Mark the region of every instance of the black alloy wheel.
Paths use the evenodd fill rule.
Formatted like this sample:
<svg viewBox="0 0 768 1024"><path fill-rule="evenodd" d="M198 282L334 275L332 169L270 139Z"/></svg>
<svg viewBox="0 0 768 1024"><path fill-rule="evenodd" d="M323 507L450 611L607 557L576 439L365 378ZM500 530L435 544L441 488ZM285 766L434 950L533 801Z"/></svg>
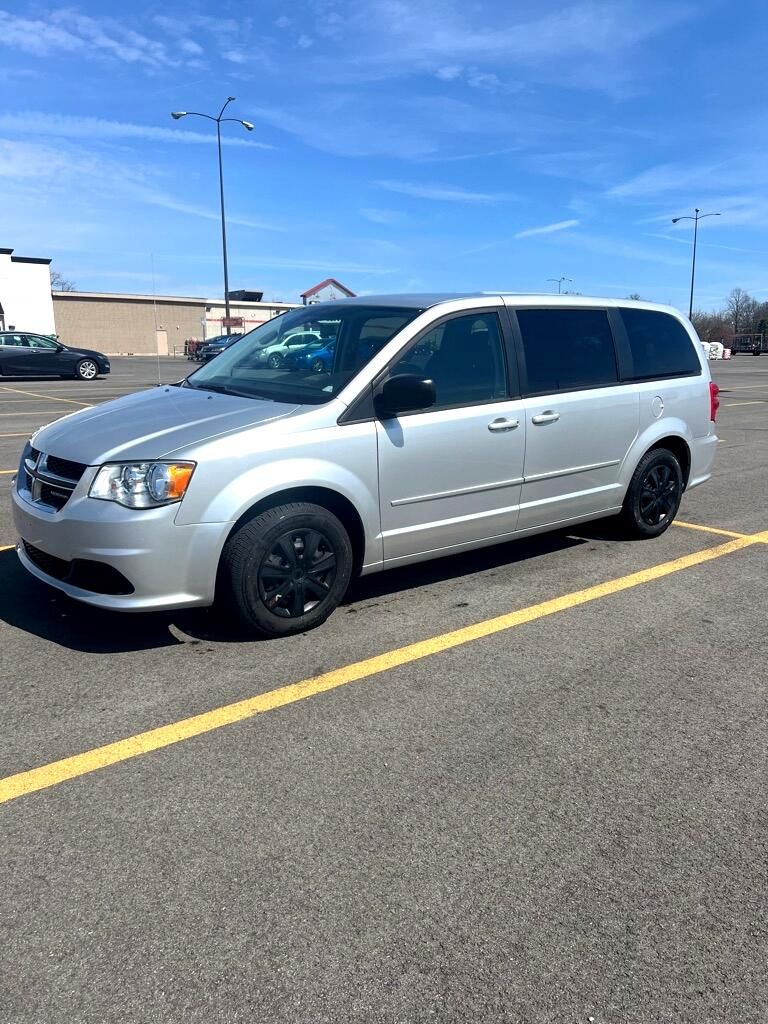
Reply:
<svg viewBox="0 0 768 1024"><path fill-rule="evenodd" d="M634 537L649 538L658 536L668 528L677 514L684 487L683 476L680 464L674 454L666 449L655 449L647 453L641 460L630 482L621 516L626 533Z"/></svg>
<svg viewBox="0 0 768 1024"><path fill-rule="evenodd" d="M269 356L268 361L268 366L273 369L279 369L282 365L283 361L281 356L278 353L274 353Z"/></svg>
<svg viewBox="0 0 768 1024"><path fill-rule="evenodd" d="M320 531L309 528L290 530L278 538L262 561L258 571L258 584L260 596L265 605L273 614L285 618L297 618L310 612L329 596L337 573L336 555L331 541Z"/></svg>
<svg viewBox="0 0 768 1024"><path fill-rule="evenodd" d="M325 365L322 359L317 359L313 361L311 367L312 371L316 373L321 373L325 372Z"/></svg>
<svg viewBox="0 0 768 1024"><path fill-rule="evenodd" d="M221 558L217 588L217 603L227 606L241 625L252 634L276 637L302 632L321 624L341 602L352 576L354 558L350 538L342 522L328 508L304 502L295 502L268 509L242 525L228 539Z"/></svg>
<svg viewBox="0 0 768 1024"><path fill-rule="evenodd" d="M643 477L639 498L639 511L644 522L651 527L656 527L671 514L677 503L678 482L670 466L665 464L653 466Z"/></svg>

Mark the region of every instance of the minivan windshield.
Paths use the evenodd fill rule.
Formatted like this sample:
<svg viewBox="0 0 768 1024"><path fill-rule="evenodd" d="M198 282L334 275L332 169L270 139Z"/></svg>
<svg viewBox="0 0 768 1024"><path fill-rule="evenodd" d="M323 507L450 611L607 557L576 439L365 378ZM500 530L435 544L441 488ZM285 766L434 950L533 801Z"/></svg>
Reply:
<svg viewBox="0 0 768 1024"><path fill-rule="evenodd" d="M246 397L263 398L300 404L323 404L338 394L384 345L424 310L415 307L405 308L347 303L326 303L294 310L279 316L246 334L186 379L183 386Z"/></svg>

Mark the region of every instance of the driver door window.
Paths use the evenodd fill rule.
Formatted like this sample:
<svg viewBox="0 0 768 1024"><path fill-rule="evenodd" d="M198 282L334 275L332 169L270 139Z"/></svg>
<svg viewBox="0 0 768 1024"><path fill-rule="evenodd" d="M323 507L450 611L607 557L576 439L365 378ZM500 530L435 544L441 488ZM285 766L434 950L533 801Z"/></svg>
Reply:
<svg viewBox="0 0 768 1024"><path fill-rule="evenodd" d="M390 376L401 374L416 374L433 382L436 394L435 408L444 408L473 405L501 400L507 396L506 372L502 334L497 314L483 312L453 318L444 322L425 335L391 367Z"/></svg>

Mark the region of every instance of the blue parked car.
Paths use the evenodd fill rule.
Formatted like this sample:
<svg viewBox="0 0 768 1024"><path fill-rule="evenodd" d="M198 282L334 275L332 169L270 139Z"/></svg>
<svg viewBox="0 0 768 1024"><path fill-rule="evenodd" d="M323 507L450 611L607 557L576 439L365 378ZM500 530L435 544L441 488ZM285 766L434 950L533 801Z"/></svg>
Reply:
<svg viewBox="0 0 768 1024"><path fill-rule="evenodd" d="M330 372L332 368L336 343L334 339L328 342L312 344L295 356L295 364L298 369L309 369L316 373Z"/></svg>

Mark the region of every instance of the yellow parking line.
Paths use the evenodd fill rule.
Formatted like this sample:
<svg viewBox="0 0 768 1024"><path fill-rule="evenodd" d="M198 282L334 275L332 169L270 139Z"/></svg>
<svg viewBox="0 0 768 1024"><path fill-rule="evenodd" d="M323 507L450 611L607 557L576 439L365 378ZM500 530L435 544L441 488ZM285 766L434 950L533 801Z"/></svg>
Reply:
<svg viewBox="0 0 768 1024"><path fill-rule="evenodd" d="M746 536L596 585L421 641L288 685L50 763L0 780L0 803L5 802L124 761L253 717L448 650L635 587L736 552L768 538L767 533Z"/></svg>
<svg viewBox="0 0 768 1024"><path fill-rule="evenodd" d="M0 551L11 550L9 549L15 548L15 545L3 545L5 546L0 546Z"/></svg>
<svg viewBox="0 0 768 1024"><path fill-rule="evenodd" d="M5 386L0 386L0 391L9 392L20 394L35 398L43 398L52 401L62 402L70 404L74 404L83 407L91 407L91 403L85 403L65 398L61 398L56 396L37 393L33 393Z"/></svg>
<svg viewBox="0 0 768 1024"><path fill-rule="evenodd" d="M736 538L743 538L751 535L702 525L685 522L675 519L672 525L700 531L708 533Z"/></svg>
<svg viewBox="0 0 768 1024"><path fill-rule="evenodd" d="M29 432L23 432L19 433L0 433L0 438L21 437L29 437Z"/></svg>
<svg viewBox="0 0 768 1024"><path fill-rule="evenodd" d="M3 470L0 470L0 475L4 475L11 474L17 472L17 470L13 469L7 469Z"/></svg>
<svg viewBox="0 0 768 1024"><path fill-rule="evenodd" d="M29 411L9 413L0 413L0 417L40 417L50 415L55 415L52 413L47 412L44 410L38 410L36 411ZM57 415L65 415L62 410L61 414L54 414Z"/></svg>

